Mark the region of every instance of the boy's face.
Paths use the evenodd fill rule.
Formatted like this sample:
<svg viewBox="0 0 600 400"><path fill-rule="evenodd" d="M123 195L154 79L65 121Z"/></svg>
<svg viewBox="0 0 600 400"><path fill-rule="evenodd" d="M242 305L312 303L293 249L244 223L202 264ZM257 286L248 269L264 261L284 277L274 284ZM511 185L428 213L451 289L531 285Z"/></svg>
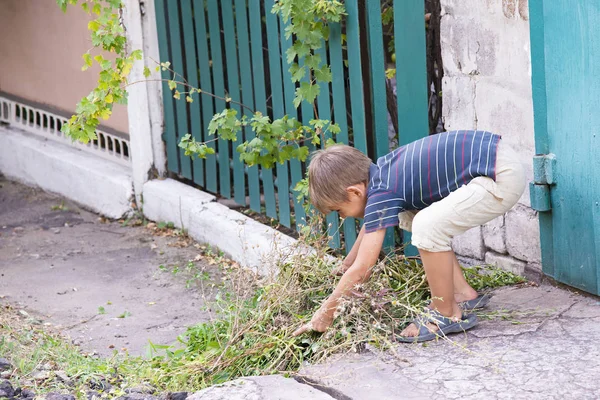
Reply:
<svg viewBox="0 0 600 400"><path fill-rule="evenodd" d="M366 204L366 187L363 183L358 185L354 185L347 188L348 196L348 200L333 207L332 206L332 211L337 211L342 218L352 217L355 218L363 218Z"/></svg>

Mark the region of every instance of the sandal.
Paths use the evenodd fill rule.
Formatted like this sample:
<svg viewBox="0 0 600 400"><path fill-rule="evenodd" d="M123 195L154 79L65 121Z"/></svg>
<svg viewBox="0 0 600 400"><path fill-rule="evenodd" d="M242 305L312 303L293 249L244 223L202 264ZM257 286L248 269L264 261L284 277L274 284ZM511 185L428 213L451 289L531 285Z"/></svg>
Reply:
<svg viewBox="0 0 600 400"><path fill-rule="evenodd" d="M477 298L459 303L458 305L462 310L467 311L479 309L484 308L489 302L492 297L488 294L480 294Z"/></svg>
<svg viewBox="0 0 600 400"><path fill-rule="evenodd" d="M492 296L488 294L481 294L476 298L471 300L465 301L458 303L459 307L464 311L468 311L480 309L484 308L489 302ZM431 300L428 300L426 304L428 307L431 303Z"/></svg>
<svg viewBox="0 0 600 400"><path fill-rule="evenodd" d="M458 333L463 332L477 325L478 321L476 315L474 314L463 315L461 321L456 321L442 315L438 311L427 309L423 315L420 315L412 321L418 328L418 335L414 337L401 336L397 335L394 340L405 343L418 343L432 340L438 338L444 337L450 333ZM439 330L432 332L427 326L428 323L432 323L438 326Z"/></svg>

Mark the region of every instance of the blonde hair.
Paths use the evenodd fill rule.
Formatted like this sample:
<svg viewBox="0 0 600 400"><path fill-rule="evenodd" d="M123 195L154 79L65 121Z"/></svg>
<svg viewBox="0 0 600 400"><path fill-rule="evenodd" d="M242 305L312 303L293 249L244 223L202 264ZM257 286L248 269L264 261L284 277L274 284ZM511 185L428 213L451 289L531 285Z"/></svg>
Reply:
<svg viewBox="0 0 600 400"><path fill-rule="evenodd" d="M372 162L367 156L360 151L350 146L339 144L331 146L324 150L315 151L312 155L309 167L309 193L312 204L321 212L325 214L329 213L335 205L348 201L347 188L350 186L368 182L370 166Z"/></svg>

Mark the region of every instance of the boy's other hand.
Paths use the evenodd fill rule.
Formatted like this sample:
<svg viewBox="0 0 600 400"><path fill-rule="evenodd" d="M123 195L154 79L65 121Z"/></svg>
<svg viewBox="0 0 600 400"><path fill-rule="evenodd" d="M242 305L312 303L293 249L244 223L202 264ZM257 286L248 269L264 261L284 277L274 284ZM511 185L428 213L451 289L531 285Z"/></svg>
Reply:
<svg viewBox="0 0 600 400"><path fill-rule="evenodd" d="M291 334L294 337L309 331L314 331L322 333L326 331L331 325L333 321L333 315L321 309L319 309L314 315L309 323L303 325Z"/></svg>

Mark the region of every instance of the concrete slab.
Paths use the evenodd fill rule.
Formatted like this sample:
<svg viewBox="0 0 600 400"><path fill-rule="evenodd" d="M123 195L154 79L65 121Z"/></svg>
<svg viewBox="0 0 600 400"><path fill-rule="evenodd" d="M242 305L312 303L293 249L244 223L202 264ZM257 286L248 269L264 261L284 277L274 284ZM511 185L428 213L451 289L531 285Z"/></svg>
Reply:
<svg viewBox="0 0 600 400"><path fill-rule="evenodd" d="M344 355L323 365L305 366L300 373L310 381L334 388L349 399L429 399L433 398L456 399L596 399L600 397L600 386L596 383L600 372L600 333L597 328L600 317L600 303L597 298L591 298L551 286L507 288L497 290L487 309L480 313L480 324L465 335L452 335L452 341L431 342L425 345L399 345L382 354L372 347L368 353Z"/></svg>
<svg viewBox="0 0 600 400"><path fill-rule="evenodd" d="M0 126L0 172L14 180L37 186L47 191L60 194L94 211L111 218L120 218L131 210L131 201L133 197L133 189L131 173L129 168L106 160L74 148L38 137L19 130Z"/></svg>
<svg viewBox="0 0 600 400"><path fill-rule="evenodd" d="M81 209L66 199L29 187L5 180L0 177L0 302L16 305L43 323L49 323L68 335L86 351L109 356L115 350L127 349L130 354L145 355L148 341L161 344L170 344L190 326L208 319L208 314L203 309L205 299L198 289L187 288L184 266L200 252L192 246L183 248L172 247L177 238L154 236L144 227L125 227L117 222L101 223L96 215ZM204 261L196 261L197 267L209 273L212 281L218 281L221 275L219 268ZM175 265L180 266L181 273L161 272L159 265L165 265L170 272ZM210 299L210 289L205 294Z"/></svg>

